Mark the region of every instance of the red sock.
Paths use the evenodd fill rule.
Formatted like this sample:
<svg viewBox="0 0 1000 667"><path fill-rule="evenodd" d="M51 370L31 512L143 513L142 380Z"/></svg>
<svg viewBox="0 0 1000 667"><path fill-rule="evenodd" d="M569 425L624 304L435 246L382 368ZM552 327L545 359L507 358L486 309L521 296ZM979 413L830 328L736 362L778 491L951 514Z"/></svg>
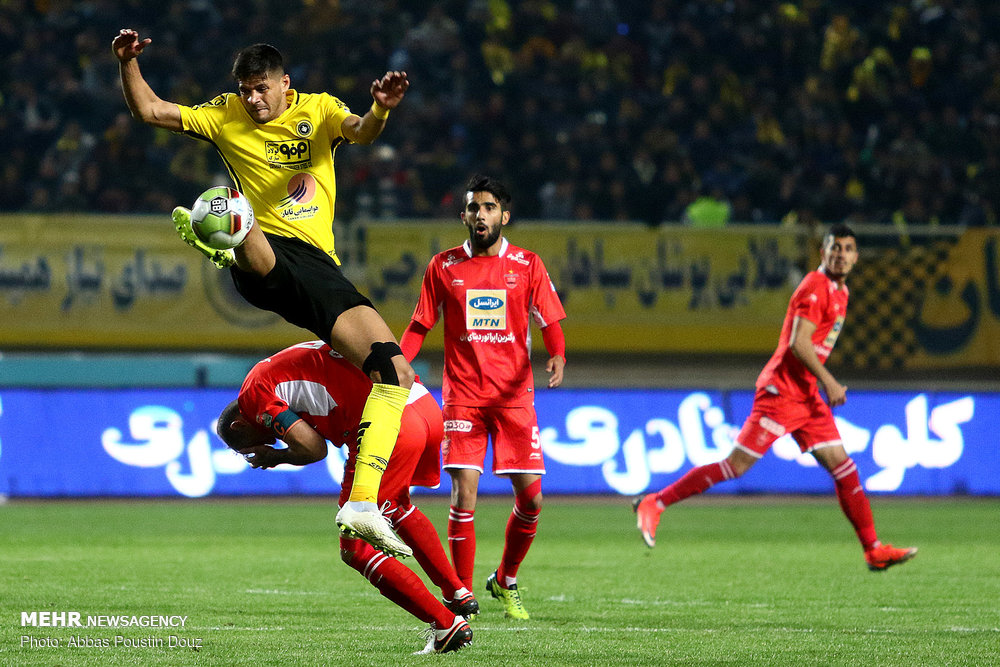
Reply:
<svg viewBox="0 0 1000 667"><path fill-rule="evenodd" d="M697 467L690 470L678 480L658 492L655 497L665 506L669 506L692 495L699 494L719 482L732 479L737 476L726 459L718 462Z"/></svg>
<svg viewBox="0 0 1000 667"><path fill-rule="evenodd" d="M452 599L456 590L463 587L463 583L459 578L445 553L436 529L426 516L416 507L412 505L408 508L400 509L394 523L397 533L404 542L412 548L414 557L434 584L440 588L445 599Z"/></svg>
<svg viewBox="0 0 1000 667"><path fill-rule="evenodd" d="M454 620L454 614L446 609L439 600L427 590L420 578L396 559L385 555L359 539L349 539L341 537L341 558L359 572L387 598L422 621L428 623L435 623L439 628L449 627Z"/></svg>
<svg viewBox="0 0 1000 667"><path fill-rule="evenodd" d="M873 518L869 502L860 481L856 466L851 457L846 460L830 471L836 486L836 494L842 510L852 525L863 548L867 550L878 544Z"/></svg>
<svg viewBox="0 0 1000 667"><path fill-rule="evenodd" d="M473 590L473 580L476 545L476 540L474 522L474 510L464 510L452 505L449 512L448 533L449 546L455 570L464 587Z"/></svg>
<svg viewBox="0 0 1000 667"><path fill-rule="evenodd" d="M541 510L531 510L532 501L541 491L541 480L537 479L515 497L514 507L507 523L505 534L505 543L500 565L497 571L497 579L501 586L508 587L516 581L517 570L527 553L536 534L538 518Z"/></svg>

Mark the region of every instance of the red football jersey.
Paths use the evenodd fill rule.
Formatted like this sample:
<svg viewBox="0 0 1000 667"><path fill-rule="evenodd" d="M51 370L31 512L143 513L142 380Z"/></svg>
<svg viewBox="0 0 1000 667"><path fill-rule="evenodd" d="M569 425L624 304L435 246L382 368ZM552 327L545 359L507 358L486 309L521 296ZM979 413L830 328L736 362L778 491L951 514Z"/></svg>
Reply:
<svg viewBox="0 0 1000 667"><path fill-rule="evenodd" d="M849 295L846 284L842 289L820 269L807 274L793 293L784 320L777 348L756 381L756 389L773 388L781 396L795 400L801 400L818 391L816 378L794 355L789 348L793 323L796 316L806 319L815 324L816 329L812 336L813 345L820 362L824 363L831 353L844 323Z"/></svg>
<svg viewBox="0 0 1000 667"><path fill-rule="evenodd" d="M372 383L366 375L321 341L309 341L287 348L257 363L250 371L244 381L238 396L241 414L273 429L281 414L289 410L305 421L334 445L348 444L352 455L356 448L357 430ZM414 383L408 401L408 405L430 392L422 384Z"/></svg>
<svg viewBox="0 0 1000 667"><path fill-rule="evenodd" d="M532 405L534 384L530 361L530 318L542 328L565 318L565 312L542 261L536 254L512 245L504 238L498 255L485 257L473 256L470 242L434 255L425 272L421 292L412 319L428 329L432 329L440 316L444 319L445 362L442 395L444 404L468 406Z"/></svg>

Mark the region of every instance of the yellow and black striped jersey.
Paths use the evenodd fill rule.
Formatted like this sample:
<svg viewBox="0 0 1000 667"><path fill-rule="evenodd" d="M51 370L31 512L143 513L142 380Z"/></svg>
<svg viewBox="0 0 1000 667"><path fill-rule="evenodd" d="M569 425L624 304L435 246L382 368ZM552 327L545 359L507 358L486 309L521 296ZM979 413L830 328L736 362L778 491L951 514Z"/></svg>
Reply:
<svg viewBox="0 0 1000 667"><path fill-rule="evenodd" d="M212 143L220 154L236 186L250 201L260 228L265 232L304 240L323 250L340 263L336 255L332 225L335 209L336 187L333 152L340 143L348 141L341 132L342 121L352 113L342 101L326 93L308 94L289 89L286 93L288 108L277 118L261 125L250 118L236 93L225 93L206 103L191 107L179 105L183 130L188 135Z"/></svg>

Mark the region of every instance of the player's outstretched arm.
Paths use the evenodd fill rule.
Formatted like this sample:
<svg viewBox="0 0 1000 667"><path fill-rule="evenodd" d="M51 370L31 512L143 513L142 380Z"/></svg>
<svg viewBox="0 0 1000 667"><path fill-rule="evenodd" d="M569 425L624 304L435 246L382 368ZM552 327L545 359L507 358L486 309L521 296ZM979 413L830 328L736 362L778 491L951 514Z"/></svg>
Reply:
<svg viewBox="0 0 1000 667"><path fill-rule="evenodd" d="M154 92L142 76L138 64L137 58L152 41L148 38L141 40L135 30L124 27L112 41L112 51L118 60L123 93L132 116L148 124L174 131L183 130L179 106L174 103L160 99Z"/></svg>

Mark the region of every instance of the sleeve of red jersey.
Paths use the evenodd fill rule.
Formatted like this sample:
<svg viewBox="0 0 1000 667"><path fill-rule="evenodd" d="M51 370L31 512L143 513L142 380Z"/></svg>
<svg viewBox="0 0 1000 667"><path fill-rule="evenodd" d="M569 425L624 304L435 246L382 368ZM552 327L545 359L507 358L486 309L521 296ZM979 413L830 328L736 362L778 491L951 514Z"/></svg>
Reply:
<svg viewBox="0 0 1000 667"><path fill-rule="evenodd" d="M818 325L822 320L824 310L826 306L826 285L818 281L812 280L808 276L793 295L791 304L794 315L804 318Z"/></svg>
<svg viewBox="0 0 1000 667"><path fill-rule="evenodd" d="M417 355L428 332L428 329L414 319L407 327L400 339L400 347L407 362L412 362Z"/></svg>
<svg viewBox="0 0 1000 667"><path fill-rule="evenodd" d="M564 310L555 287L540 257L536 255L534 259L536 264L532 273L532 310L532 314L537 323L543 328L543 332L551 325L565 318L566 314Z"/></svg>
<svg viewBox="0 0 1000 667"><path fill-rule="evenodd" d="M438 264L438 258L436 255L428 265L423 276L420 294L411 319L428 330L432 329L436 322L439 315L438 305L440 301L437 294L436 286L438 282L435 268Z"/></svg>
<svg viewBox="0 0 1000 667"><path fill-rule="evenodd" d="M557 356L561 356L564 362L566 361L565 348L565 340L564 333L559 322L557 321L542 329L543 341L550 358Z"/></svg>
<svg viewBox="0 0 1000 667"><path fill-rule="evenodd" d="M252 383L243 387L238 397L240 412L249 419L273 431L279 438L296 422L300 420L299 416L291 410L288 404L274 394L273 389L269 390L258 383Z"/></svg>

